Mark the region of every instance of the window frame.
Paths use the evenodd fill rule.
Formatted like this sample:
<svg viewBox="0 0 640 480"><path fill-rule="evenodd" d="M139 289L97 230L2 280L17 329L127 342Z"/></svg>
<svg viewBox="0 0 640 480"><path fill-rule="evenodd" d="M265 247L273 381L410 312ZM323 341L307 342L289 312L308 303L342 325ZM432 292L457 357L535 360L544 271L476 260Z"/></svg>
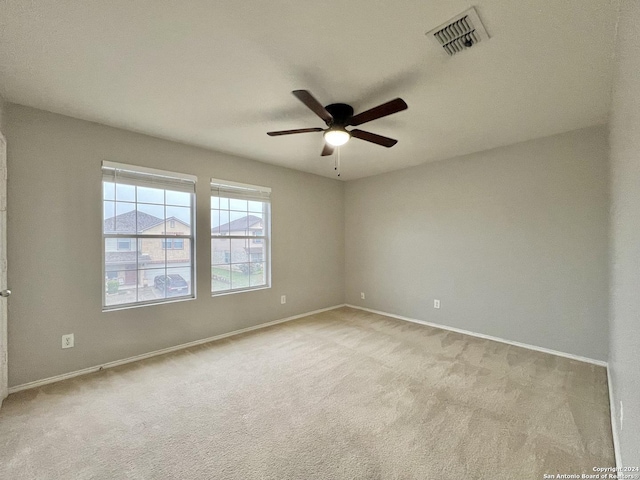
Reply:
<svg viewBox="0 0 640 480"><path fill-rule="evenodd" d="M213 292L213 272L210 276L210 289L212 297L268 289L272 288L271 221L271 188L267 187L219 179L211 178L210 212L214 210L211 206L211 199L215 197L229 199L244 199L261 202L263 206L262 215L263 226L262 230L263 235L257 236L247 227L246 235L231 235L231 232L220 232L214 235L212 231L215 227L210 223L210 239L245 240L250 249L256 239L262 240L263 252L263 262L251 262L251 251L248 252L248 260L244 262L236 262L235 264L263 263L265 271L264 275L265 283L261 285L233 288ZM233 265L231 251L225 251L225 261L229 256L229 261L222 264L213 264L213 258L210 259L210 269L217 265ZM224 196L225 187L236 192L232 197ZM245 198L242 198L242 190L246 190L249 195ZM263 198L252 198L251 192ZM225 210L218 207L217 211ZM228 212L234 211L227 207ZM217 188L218 194L213 194ZM251 213L247 209L247 216Z"/></svg>
<svg viewBox="0 0 640 480"><path fill-rule="evenodd" d="M106 312L169 303L192 300L196 299L197 295L196 274L196 189L197 177L192 175L106 161L102 161L101 197L102 219L102 311ZM155 239L170 240L173 247L173 239L179 238L189 242L190 248L190 294L173 297L169 297L108 305L106 303L108 272L114 273L107 270L106 260L107 246L106 240L110 238L116 239L116 251L120 251L117 247L120 239L130 239L131 248L135 244L136 260L136 275L139 271L139 254L142 241ZM174 188L168 180L163 184L161 180L155 188L173 191L179 191L189 194L190 204L190 234L169 234L166 230L166 225L170 220L166 218L166 207L175 205L167 202L166 195L163 203L154 205L162 205L165 209L165 234L139 234L136 220L135 233L128 232L122 233L105 233L105 202L112 202L117 206L117 198L110 200L105 200L105 182L109 182L105 177L105 170L126 171L137 175L169 179L187 182L193 186L191 190L187 191ZM136 188L134 200L125 202L135 206L133 211L138 211L138 193ZM164 275L168 275L167 268L167 259L165 253ZM147 187L143 184L128 183L130 185ZM136 291L140 286L137 278ZM147 205L147 202L140 202L141 205ZM175 207L185 207L180 204ZM162 247L160 251L167 252Z"/></svg>

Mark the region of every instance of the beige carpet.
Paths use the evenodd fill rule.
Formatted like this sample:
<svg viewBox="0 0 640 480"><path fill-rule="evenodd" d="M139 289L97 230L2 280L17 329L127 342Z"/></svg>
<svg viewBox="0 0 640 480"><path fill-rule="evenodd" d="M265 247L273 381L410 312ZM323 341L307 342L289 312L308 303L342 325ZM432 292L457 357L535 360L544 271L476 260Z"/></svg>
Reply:
<svg viewBox="0 0 640 480"><path fill-rule="evenodd" d="M0 479L534 479L542 479L544 473L591 473L594 466L614 466L605 368L350 309L342 308L243 335L9 396L0 412Z"/></svg>

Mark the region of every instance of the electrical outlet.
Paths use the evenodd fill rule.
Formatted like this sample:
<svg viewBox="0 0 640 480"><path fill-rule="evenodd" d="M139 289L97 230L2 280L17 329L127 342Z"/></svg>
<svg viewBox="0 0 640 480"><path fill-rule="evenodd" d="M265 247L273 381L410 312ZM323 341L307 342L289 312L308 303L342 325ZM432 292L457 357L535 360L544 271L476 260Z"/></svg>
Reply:
<svg viewBox="0 0 640 480"><path fill-rule="evenodd" d="M73 348L74 346L74 334L68 334L62 336L62 348L64 349L69 348Z"/></svg>
<svg viewBox="0 0 640 480"><path fill-rule="evenodd" d="M434 307L435 309L439 309L440 307L440 300L438 299L434 299Z"/></svg>
<svg viewBox="0 0 640 480"><path fill-rule="evenodd" d="M365 293L363 292L361 292L361 299L364 300L365 298Z"/></svg>
<svg viewBox="0 0 640 480"><path fill-rule="evenodd" d="M281 304L286 304L286 295L282 295L281 298Z"/></svg>

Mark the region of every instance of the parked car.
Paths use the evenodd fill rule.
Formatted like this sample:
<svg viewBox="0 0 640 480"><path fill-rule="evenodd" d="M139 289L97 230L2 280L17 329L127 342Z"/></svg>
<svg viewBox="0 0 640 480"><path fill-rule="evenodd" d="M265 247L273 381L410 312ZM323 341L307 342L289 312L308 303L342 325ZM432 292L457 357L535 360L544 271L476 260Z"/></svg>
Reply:
<svg viewBox="0 0 640 480"><path fill-rule="evenodd" d="M154 286L161 291L166 293L166 296L170 296L187 295L189 287L185 279L180 274L171 274L169 275L159 275L154 278Z"/></svg>

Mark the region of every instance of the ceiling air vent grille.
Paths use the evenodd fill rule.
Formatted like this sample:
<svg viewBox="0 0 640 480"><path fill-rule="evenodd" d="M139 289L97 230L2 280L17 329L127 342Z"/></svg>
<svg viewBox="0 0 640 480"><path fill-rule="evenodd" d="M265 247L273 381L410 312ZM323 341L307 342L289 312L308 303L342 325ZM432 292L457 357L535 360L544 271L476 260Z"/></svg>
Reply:
<svg viewBox="0 0 640 480"><path fill-rule="evenodd" d="M474 7L471 8L453 18L447 22L432 30L427 32L427 36L433 38L442 49L446 53L451 56L473 46L483 40L487 40L489 37Z"/></svg>

